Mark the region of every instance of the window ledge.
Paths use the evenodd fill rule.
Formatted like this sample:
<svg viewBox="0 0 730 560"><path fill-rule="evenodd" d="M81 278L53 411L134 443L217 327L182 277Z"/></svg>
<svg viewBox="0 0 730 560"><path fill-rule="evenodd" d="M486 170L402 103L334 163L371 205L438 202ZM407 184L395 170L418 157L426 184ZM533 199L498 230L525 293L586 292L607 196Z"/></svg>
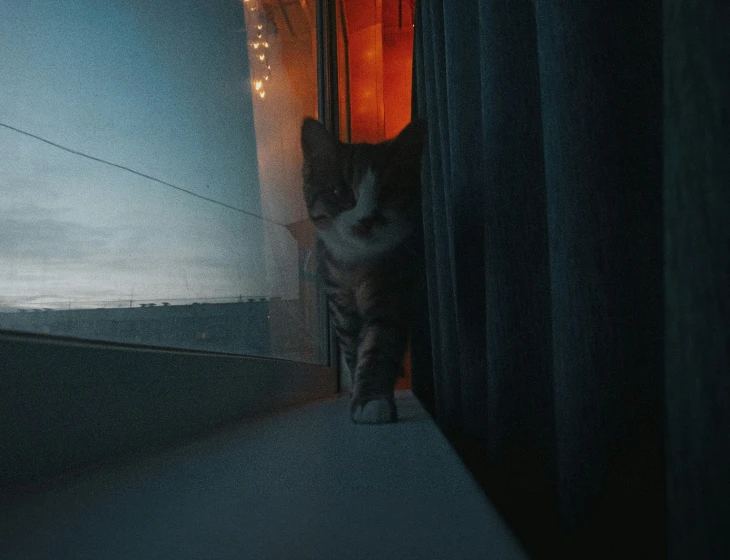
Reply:
<svg viewBox="0 0 730 560"><path fill-rule="evenodd" d="M525 559L522 549L411 392L398 393L400 423L380 426L356 426L347 419L348 399L341 397L315 402L239 424L218 433L129 464L92 471L50 489L18 497L4 506L0 520L0 557L7 559L78 558L148 558L357 559Z"/></svg>

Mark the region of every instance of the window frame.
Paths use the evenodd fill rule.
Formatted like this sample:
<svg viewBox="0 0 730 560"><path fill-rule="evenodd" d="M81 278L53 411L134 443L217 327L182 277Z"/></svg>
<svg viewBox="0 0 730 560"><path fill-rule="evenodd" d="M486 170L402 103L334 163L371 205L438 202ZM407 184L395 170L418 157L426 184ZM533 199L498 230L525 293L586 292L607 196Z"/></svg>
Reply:
<svg viewBox="0 0 730 560"><path fill-rule="evenodd" d="M322 284L318 282L318 302L325 314L329 362L323 365L271 358L80 339L0 329L0 426L3 432L0 442L0 495L52 480L70 471L159 449L225 424L300 403L337 394L340 381L339 357ZM335 0L315 0L319 119L332 131L338 130Z"/></svg>

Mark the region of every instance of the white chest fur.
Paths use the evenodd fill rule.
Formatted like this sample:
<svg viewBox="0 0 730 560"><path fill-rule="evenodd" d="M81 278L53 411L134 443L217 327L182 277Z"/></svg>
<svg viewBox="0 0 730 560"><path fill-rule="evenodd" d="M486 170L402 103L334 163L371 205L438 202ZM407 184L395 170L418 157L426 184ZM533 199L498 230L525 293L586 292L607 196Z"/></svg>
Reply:
<svg viewBox="0 0 730 560"><path fill-rule="evenodd" d="M375 178L371 170L362 179L359 189L359 196L355 207L337 216L328 229L319 232L320 237L334 258L345 264L357 264L370 262L398 247L406 239L413 229L412 225L392 209L385 209L381 212L387 221L387 225L374 227L371 234L367 237L361 237L354 234L352 228L361 220L372 216L377 209Z"/></svg>

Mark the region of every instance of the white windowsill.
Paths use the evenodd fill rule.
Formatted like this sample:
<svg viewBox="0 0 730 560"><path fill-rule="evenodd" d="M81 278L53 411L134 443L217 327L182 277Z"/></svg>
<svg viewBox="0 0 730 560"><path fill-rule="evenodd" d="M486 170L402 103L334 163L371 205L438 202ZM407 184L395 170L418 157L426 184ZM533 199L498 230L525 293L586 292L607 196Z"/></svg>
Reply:
<svg viewBox="0 0 730 560"><path fill-rule="evenodd" d="M347 417L347 399L339 396L245 422L171 450L122 466L93 471L51 489L14 500L0 510L0 557L6 559L109 558L312 559L323 560L378 559L513 559L526 558L519 545L416 399L408 392L398 393L400 423L380 426L354 426Z"/></svg>

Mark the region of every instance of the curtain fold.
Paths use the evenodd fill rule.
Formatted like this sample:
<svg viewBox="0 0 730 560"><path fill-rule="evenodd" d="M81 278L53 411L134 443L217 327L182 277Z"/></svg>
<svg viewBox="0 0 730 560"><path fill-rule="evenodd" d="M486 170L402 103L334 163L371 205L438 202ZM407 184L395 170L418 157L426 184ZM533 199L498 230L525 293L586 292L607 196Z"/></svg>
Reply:
<svg viewBox="0 0 730 560"><path fill-rule="evenodd" d="M551 339L551 305L548 242L548 220L544 168L536 23L532 2L481 2L479 7L482 90L481 104L484 187L484 274L486 281L486 368L483 373L488 383L486 403L487 430L481 432L487 444L486 475L490 494L510 518L520 517L537 531L539 540L550 543L555 536L558 521L555 512L557 504Z"/></svg>
<svg viewBox="0 0 730 560"><path fill-rule="evenodd" d="M421 302L424 313L415 328L412 348L414 388L486 490L535 555L559 552L578 557L633 557L640 553L681 558L692 542L708 559L729 543L711 514L730 515L728 487L708 465L712 461L730 471L730 375L728 306L730 246L728 111L730 75L720 61L730 59L721 24L709 17L709 4L684 0L580 4L519 0L513 2L418 0L414 49L414 113L428 121L429 139L422 165L425 271ZM709 511L692 511L693 489ZM691 468L698 468L714 486L712 494ZM699 392L696 379L719 392ZM684 523L695 531L677 538Z"/></svg>
<svg viewBox="0 0 730 560"><path fill-rule="evenodd" d="M730 558L730 318L730 138L730 40L730 3L680 0L664 0L664 231L665 253L665 374L667 442L668 531L671 558Z"/></svg>
<svg viewBox="0 0 730 560"><path fill-rule="evenodd" d="M663 485L661 343L663 312L661 221L661 17L659 0L586 7L539 2L536 9L550 264L553 368L557 465L560 488L560 517L567 533L597 542L610 526L639 541L660 543ZM613 512L624 511L619 525Z"/></svg>

